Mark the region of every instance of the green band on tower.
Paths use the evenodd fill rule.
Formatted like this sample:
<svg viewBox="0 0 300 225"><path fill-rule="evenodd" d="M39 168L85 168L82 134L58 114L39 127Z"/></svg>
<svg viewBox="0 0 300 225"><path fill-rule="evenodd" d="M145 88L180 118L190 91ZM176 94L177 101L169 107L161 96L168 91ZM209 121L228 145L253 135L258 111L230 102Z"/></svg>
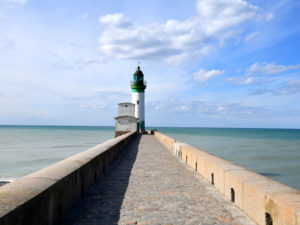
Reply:
<svg viewBox="0 0 300 225"><path fill-rule="evenodd" d="M132 92L140 92L144 93L144 91L146 88L146 86L144 85L141 86L137 85L131 85Z"/></svg>

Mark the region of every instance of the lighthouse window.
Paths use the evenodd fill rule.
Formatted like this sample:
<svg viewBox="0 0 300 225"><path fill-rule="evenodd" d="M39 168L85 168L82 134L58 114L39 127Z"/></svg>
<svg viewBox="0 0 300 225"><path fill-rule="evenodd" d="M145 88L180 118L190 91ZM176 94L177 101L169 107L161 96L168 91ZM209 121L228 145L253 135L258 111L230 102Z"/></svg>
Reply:
<svg viewBox="0 0 300 225"><path fill-rule="evenodd" d="M139 100L137 100L137 104L139 104Z"/></svg>

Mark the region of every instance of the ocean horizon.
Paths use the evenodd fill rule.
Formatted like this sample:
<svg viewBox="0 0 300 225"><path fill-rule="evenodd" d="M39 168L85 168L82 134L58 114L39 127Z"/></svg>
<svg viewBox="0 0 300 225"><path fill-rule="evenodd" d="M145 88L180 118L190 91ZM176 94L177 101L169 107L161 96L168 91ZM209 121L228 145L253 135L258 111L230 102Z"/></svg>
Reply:
<svg viewBox="0 0 300 225"><path fill-rule="evenodd" d="M160 132L190 144L203 150L240 165L272 179L300 190L300 129L278 128L245 128L189 127L149 127L146 129L156 129ZM109 139L114 138L114 126L99 126L33 125L0 125L0 181L10 181L28 174L90 148Z"/></svg>

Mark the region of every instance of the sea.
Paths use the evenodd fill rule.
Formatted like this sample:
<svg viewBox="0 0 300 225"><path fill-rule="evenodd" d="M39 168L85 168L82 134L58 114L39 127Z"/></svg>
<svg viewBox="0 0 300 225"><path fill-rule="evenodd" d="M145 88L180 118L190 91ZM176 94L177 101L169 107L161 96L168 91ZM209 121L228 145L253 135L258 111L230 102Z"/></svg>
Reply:
<svg viewBox="0 0 300 225"><path fill-rule="evenodd" d="M299 190L300 188L300 129L270 129L226 128L193 128L171 127L155 127L158 131L199 148L203 150L240 165L251 170ZM73 155L81 152L114 137L114 127L68 126L0 126L0 181L11 181Z"/></svg>

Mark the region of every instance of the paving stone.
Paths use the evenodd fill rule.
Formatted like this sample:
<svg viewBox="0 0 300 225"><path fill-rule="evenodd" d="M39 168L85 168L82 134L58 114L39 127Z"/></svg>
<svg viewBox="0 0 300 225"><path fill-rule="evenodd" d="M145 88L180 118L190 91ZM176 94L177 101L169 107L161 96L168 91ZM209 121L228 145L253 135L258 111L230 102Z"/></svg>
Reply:
<svg viewBox="0 0 300 225"><path fill-rule="evenodd" d="M155 224L206 224L210 225L215 224L242 224L239 218L243 216L243 222L247 221L247 224L254 224L250 219L246 217L233 206L229 209L224 206L223 201L208 183L199 176L176 158L165 146L161 144L155 136L151 135L143 135L137 137L129 146L127 152L108 174L98 187L85 201L80 211L76 212L76 217L65 221L63 225L110 224L140 224L138 225Z"/></svg>

